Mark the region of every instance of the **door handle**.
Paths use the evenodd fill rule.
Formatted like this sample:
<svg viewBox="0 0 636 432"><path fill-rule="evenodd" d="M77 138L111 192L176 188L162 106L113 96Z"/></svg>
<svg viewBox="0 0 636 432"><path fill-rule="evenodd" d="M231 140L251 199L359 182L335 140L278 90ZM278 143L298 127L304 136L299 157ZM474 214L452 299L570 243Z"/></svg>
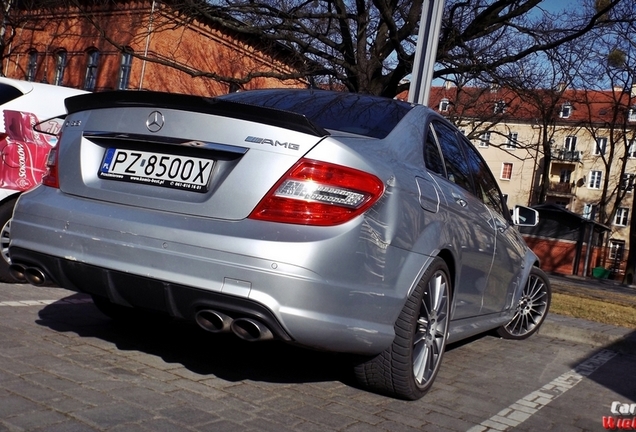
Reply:
<svg viewBox="0 0 636 432"><path fill-rule="evenodd" d="M499 220L500 219L495 219L495 225L499 232L503 233L507 228L507 225Z"/></svg>
<svg viewBox="0 0 636 432"><path fill-rule="evenodd" d="M468 206L467 205L467 201L463 199L464 198L460 195L455 193L452 193L453 198L454 198L456 203L461 206L464 207Z"/></svg>

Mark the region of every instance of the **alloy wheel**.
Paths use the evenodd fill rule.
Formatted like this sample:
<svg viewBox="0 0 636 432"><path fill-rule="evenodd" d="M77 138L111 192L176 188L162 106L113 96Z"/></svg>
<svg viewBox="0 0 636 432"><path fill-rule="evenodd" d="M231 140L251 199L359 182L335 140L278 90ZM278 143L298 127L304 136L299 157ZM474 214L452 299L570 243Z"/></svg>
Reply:
<svg viewBox="0 0 636 432"><path fill-rule="evenodd" d="M443 353L448 332L449 308L449 286L446 274L439 269L429 280L424 291L413 342L413 372L416 383L420 386L426 385L435 375Z"/></svg>

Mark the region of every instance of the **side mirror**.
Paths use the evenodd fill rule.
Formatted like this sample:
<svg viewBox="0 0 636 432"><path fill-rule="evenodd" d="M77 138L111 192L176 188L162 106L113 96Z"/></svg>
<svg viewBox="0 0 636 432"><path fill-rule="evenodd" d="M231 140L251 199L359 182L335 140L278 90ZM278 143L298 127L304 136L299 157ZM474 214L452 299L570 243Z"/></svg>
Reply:
<svg viewBox="0 0 636 432"><path fill-rule="evenodd" d="M538 211L528 207L520 206L515 206L512 215L513 224L517 226L526 226L530 227L538 225L539 220L539 215Z"/></svg>

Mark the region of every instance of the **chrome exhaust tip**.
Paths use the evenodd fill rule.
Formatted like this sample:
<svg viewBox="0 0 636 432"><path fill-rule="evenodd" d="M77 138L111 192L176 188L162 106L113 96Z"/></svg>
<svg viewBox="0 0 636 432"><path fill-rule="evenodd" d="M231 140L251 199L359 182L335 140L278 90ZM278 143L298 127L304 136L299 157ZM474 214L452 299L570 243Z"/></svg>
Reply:
<svg viewBox="0 0 636 432"><path fill-rule="evenodd" d="M30 267L25 269L24 273L24 277L26 281L35 286L40 286L44 285L48 282L47 277L43 271L34 267Z"/></svg>
<svg viewBox="0 0 636 432"><path fill-rule="evenodd" d="M195 320L198 325L205 330L214 333L230 332L232 318L227 315L217 311L211 310L199 310L195 316Z"/></svg>
<svg viewBox="0 0 636 432"><path fill-rule="evenodd" d="M11 264L9 268L10 275L19 282L27 282L26 275L25 276L26 271L26 267L20 264Z"/></svg>
<svg viewBox="0 0 636 432"><path fill-rule="evenodd" d="M252 342L255 341L261 341L273 339L273 335L267 326L256 320L249 318L238 318L231 322L231 330L235 335L244 340Z"/></svg>

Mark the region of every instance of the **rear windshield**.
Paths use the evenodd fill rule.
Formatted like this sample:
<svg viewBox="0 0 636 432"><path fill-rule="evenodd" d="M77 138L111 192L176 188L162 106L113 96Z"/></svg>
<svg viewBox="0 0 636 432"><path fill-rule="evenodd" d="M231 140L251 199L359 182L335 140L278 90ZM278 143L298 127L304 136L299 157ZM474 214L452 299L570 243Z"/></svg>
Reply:
<svg viewBox="0 0 636 432"><path fill-rule="evenodd" d="M303 115L315 124L325 129L357 134L377 138L383 138L389 134L412 107L409 103L392 99L361 94L315 90L271 89L273 90L257 90L233 93L218 98L236 102L294 112Z"/></svg>
<svg viewBox="0 0 636 432"><path fill-rule="evenodd" d="M21 91L10 85L0 83L0 105L7 103L23 95Z"/></svg>

